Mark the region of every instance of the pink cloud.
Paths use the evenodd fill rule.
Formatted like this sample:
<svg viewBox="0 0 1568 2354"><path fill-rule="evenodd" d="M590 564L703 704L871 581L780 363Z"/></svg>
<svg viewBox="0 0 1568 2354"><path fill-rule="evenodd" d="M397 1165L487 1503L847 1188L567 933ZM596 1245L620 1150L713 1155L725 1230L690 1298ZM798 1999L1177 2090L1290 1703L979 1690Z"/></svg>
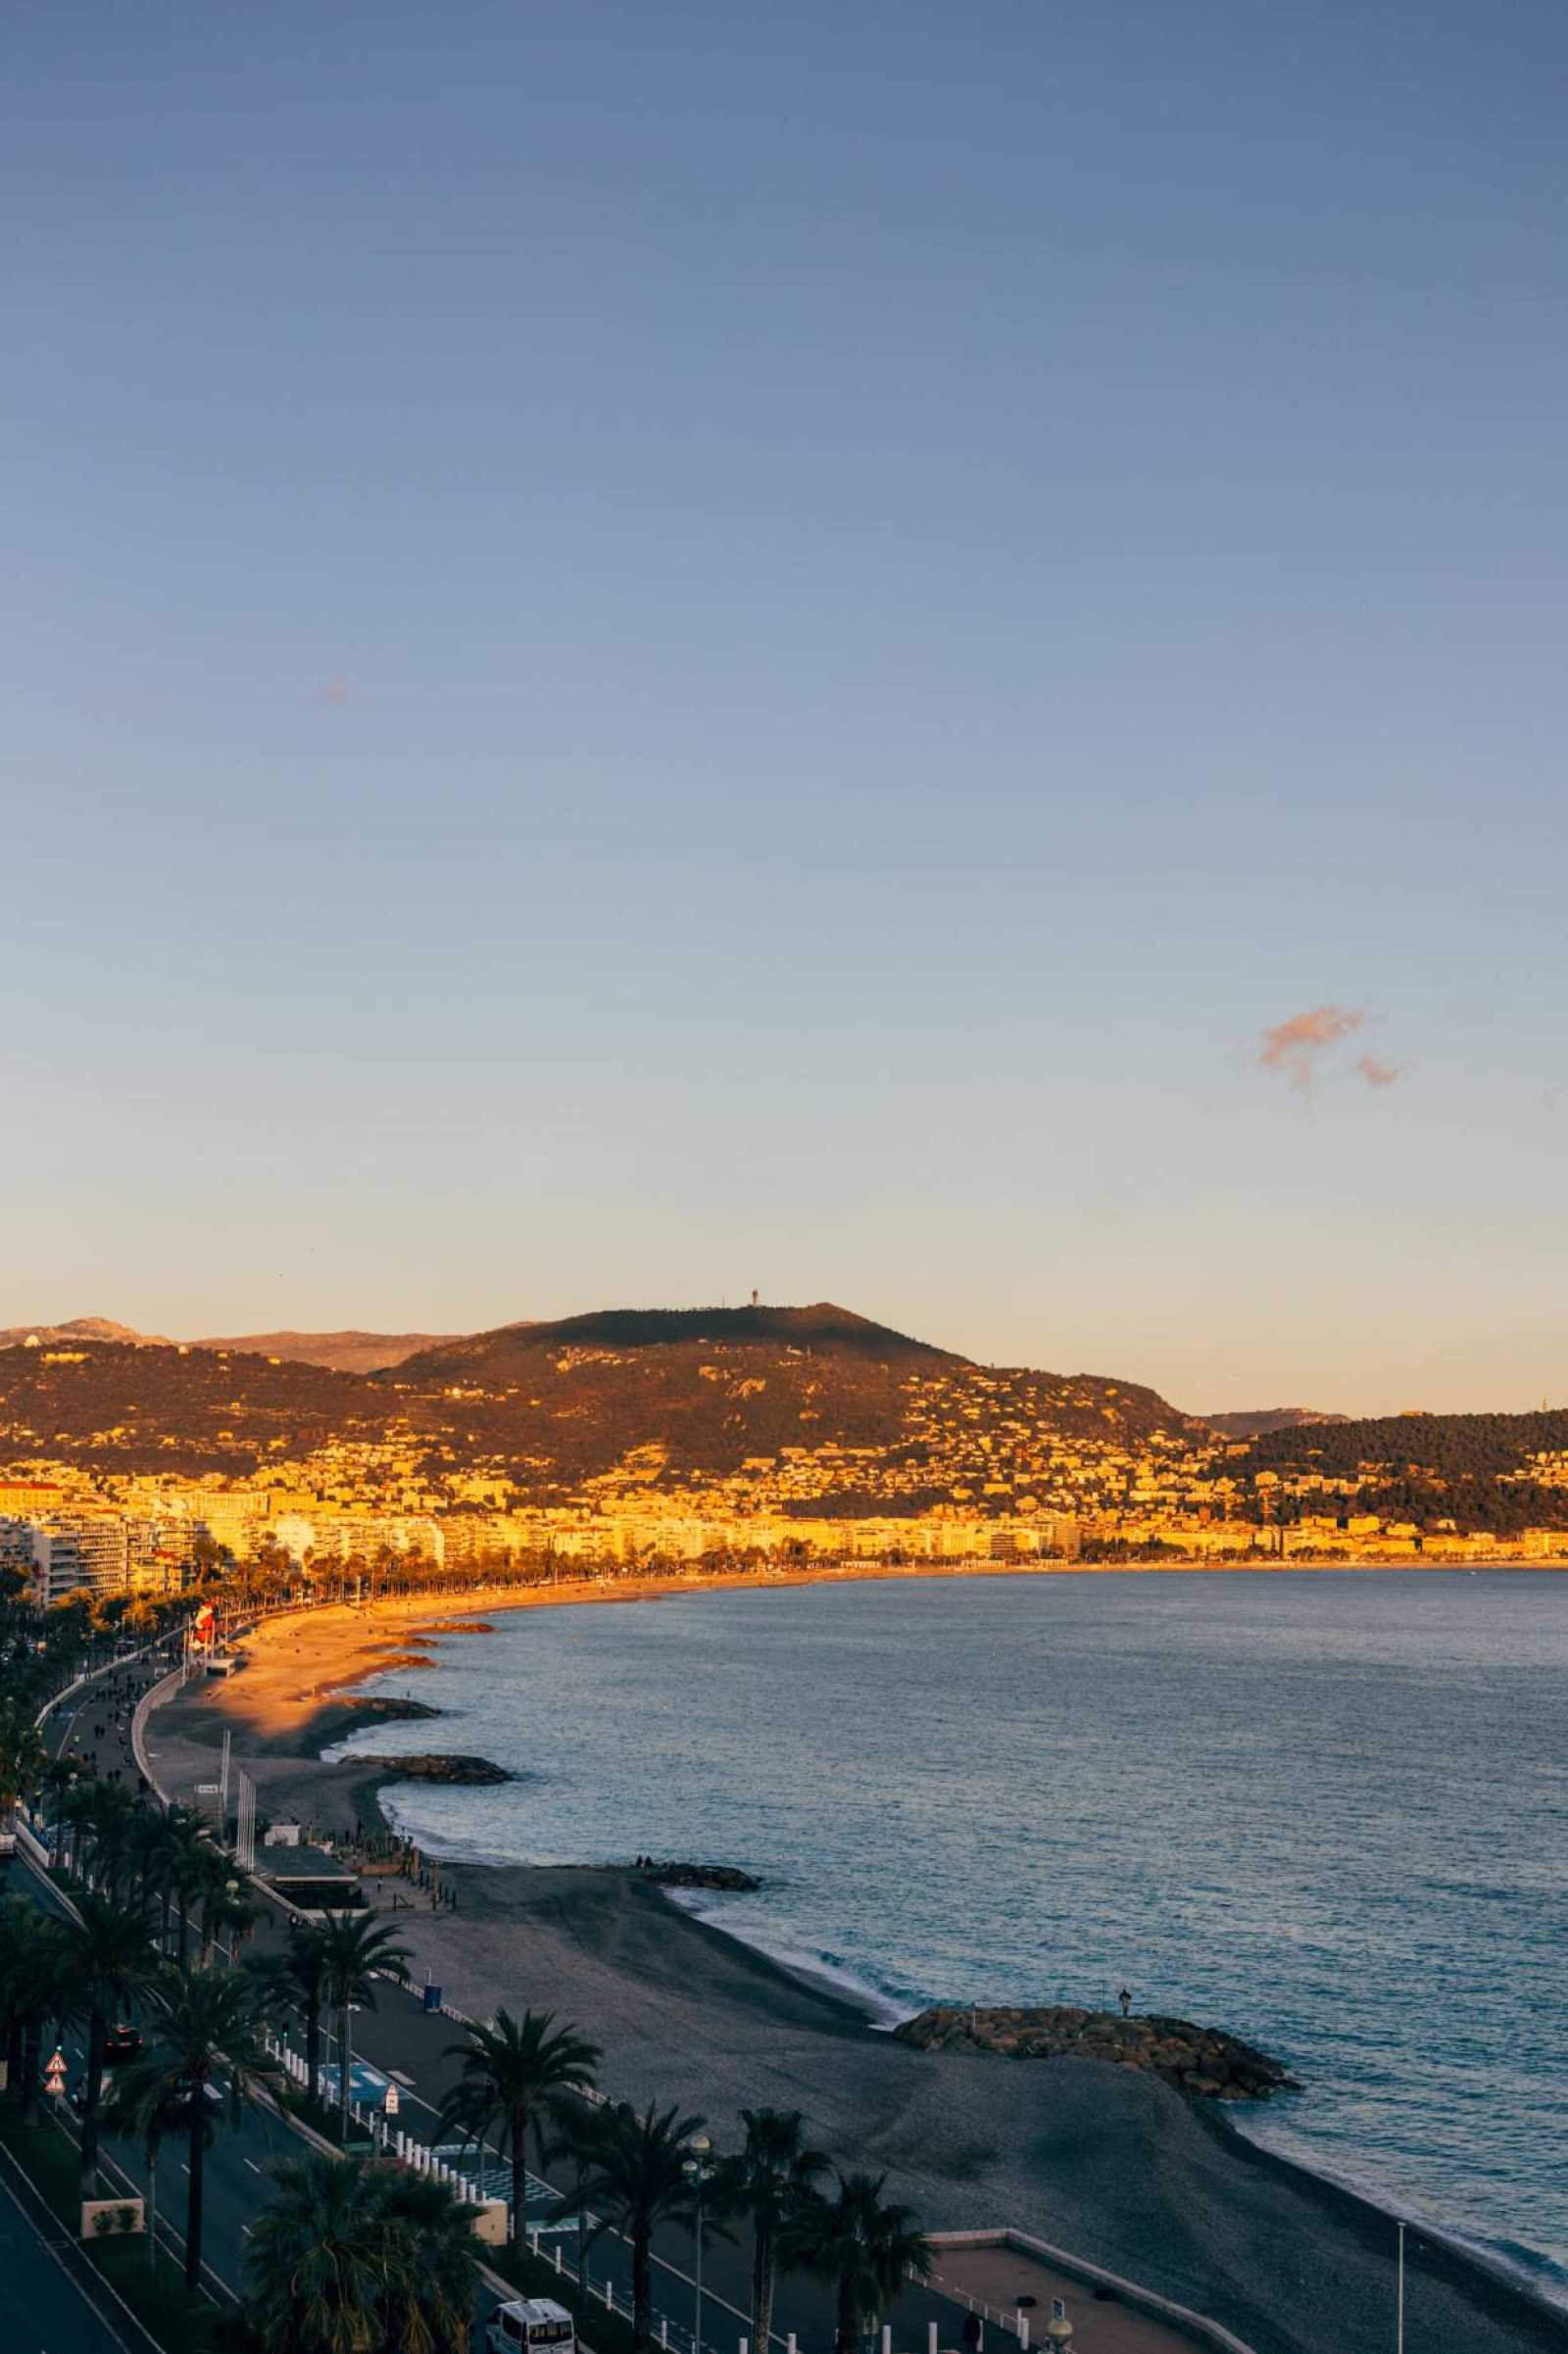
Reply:
<svg viewBox="0 0 1568 2354"><path fill-rule="evenodd" d="M1388 1087L1396 1082L1400 1075L1397 1067L1367 1053L1357 1058L1355 1068L1368 1085L1378 1088Z"/></svg>
<svg viewBox="0 0 1568 2354"><path fill-rule="evenodd" d="M318 707L330 709L343 709L350 700L349 683L340 675L334 675L315 691L313 700Z"/></svg>
<svg viewBox="0 0 1568 2354"><path fill-rule="evenodd" d="M1258 1060L1263 1067L1283 1073L1293 1086L1305 1093L1310 1089L1315 1059L1324 1050L1343 1041L1360 1027L1365 1018L1364 1010L1325 1005L1295 1016L1264 1031Z"/></svg>

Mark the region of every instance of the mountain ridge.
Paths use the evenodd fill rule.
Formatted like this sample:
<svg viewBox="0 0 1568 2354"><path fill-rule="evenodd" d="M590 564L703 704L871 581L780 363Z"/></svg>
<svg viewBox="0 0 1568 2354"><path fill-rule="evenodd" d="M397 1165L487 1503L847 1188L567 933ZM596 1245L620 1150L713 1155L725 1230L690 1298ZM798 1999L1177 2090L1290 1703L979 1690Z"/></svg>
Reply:
<svg viewBox="0 0 1568 2354"><path fill-rule="evenodd" d="M109 1493L124 1482L187 1479L260 1485L284 1495L402 1510L546 1509L590 1516L650 1505L701 1515L886 1519L1072 1515L1111 1545L1178 1526L1202 1550L1207 1531L1248 1520L1277 1551L1289 1526L1313 1527L1327 1540L1384 1526L1401 1542L1427 1532L1568 1527L1568 1412L1318 1418L1302 1408L1266 1410L1268 1427L1238 1435L1179 1409L1151 1388L1107 1377L981 1364L824 1300L803 1307L616 1308L460 1336L368 1370L285 1354L268 1344L323 1336L252 1335L253 1349L153 1341L101 1318L28 1329L0 1349L0 1473L29 1483L54 1469L85 1475Z"/></svg>
<svg viewBox="0 0 1568 2354"><path fill-rule="evenodd" d="M205 1336L184 1342L163 1334L150 1334L107 1318L88 1316L59 1322L0 1329L0 1349L35 1345L46 1348L70 1347L79 1343L112 1344L137 1348L181 1348L272 1356L331 1369L368 1373L400 1362L416 1352L445 1345L463 1336L423 1333L383 1334L353 1328L324 1332L307 1332L291 1329L236 1336Z"/></svg>
<svg viewBox="0 0 1568 2354"><path fill-rule="evenodd" d="M531 1360L555 1349L571 1348L637 1350L685 1347L783 1347L809 1350L970 1362L956 1355L824 1300L803 1307L751 1305L677 1309L623 1308L586 1311L564 1318L509 1324L460 1338L408 1358L398 1370L404 1378L421 1378Z"/></svg>
<svg viewBox="0 0 1568 2354"><path fill-rule="evenodd" d="M1202 1414L1199 1418L1225 1437L1248 1439L1313 1425L1344 1422L1351 1418L1340 1413L1298 1406L1282 1406L1266 1409L1238 1410Z"/></svg>

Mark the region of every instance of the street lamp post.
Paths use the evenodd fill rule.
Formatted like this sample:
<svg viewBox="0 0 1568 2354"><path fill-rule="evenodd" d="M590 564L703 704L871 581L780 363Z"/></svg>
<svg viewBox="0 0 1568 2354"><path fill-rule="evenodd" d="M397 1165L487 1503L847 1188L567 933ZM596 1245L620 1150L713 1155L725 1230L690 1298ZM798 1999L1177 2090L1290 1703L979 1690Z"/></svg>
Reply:
<svg viewBox="0 0 1568 2354"><path fill-rule="evenodd" d="M702 2334L704 2225L703 2205L711 2142L706 2134L700 2133L693 2136L687 2145L690 2152L682 2170L693 2184L695 2196L695 2244L693 2354L702 2354Z"/></svg>

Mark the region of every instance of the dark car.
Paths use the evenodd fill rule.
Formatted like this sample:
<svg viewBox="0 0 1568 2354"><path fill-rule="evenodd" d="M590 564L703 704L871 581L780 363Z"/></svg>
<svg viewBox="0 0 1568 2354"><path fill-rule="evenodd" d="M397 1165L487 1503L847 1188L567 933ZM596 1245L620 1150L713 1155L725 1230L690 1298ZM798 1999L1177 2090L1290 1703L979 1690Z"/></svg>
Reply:
<svg viewBox="0 0 1568 2354"><path fill-rule="evenodd" d="M120 2023L107 2030L104 2042L104 2061L106 2066L114 2066L135 2057L141 2052L143 2039L138 2030L129 2024Z"/></svg>

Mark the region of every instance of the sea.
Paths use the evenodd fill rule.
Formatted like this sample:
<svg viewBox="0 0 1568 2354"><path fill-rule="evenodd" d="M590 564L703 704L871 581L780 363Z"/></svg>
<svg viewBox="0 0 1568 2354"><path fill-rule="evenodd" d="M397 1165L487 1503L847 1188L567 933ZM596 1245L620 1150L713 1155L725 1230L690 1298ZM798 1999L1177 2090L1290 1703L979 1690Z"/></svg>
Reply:
<svg viewBox="0 0 1568 2354"><path fill-rule="evenodd" d="M762 1882L758 1893L698 1899L705 1917L774 1956L858 1990L884 2025L934 2001L1111 2004L1125 1985L1136 2007L1228 2028L1286 2060L1304 2089L1228 2116L1254 2138L1525 2273L1538 2292L1568 2305L1568 1576L1544 1571L1052 1574L709 1590L659 1601L498 1614L489 1635L441 1635L432 1671L375 1682L449 1711L439 1744L490 1757L518 1778L492 1790L396 1786L384 1801L397 1824L436 1853L478 1861L616 1862L638 1855L739 1865ZM406 1725L357 1736L355 1754L407 1746Z"/></svg>

